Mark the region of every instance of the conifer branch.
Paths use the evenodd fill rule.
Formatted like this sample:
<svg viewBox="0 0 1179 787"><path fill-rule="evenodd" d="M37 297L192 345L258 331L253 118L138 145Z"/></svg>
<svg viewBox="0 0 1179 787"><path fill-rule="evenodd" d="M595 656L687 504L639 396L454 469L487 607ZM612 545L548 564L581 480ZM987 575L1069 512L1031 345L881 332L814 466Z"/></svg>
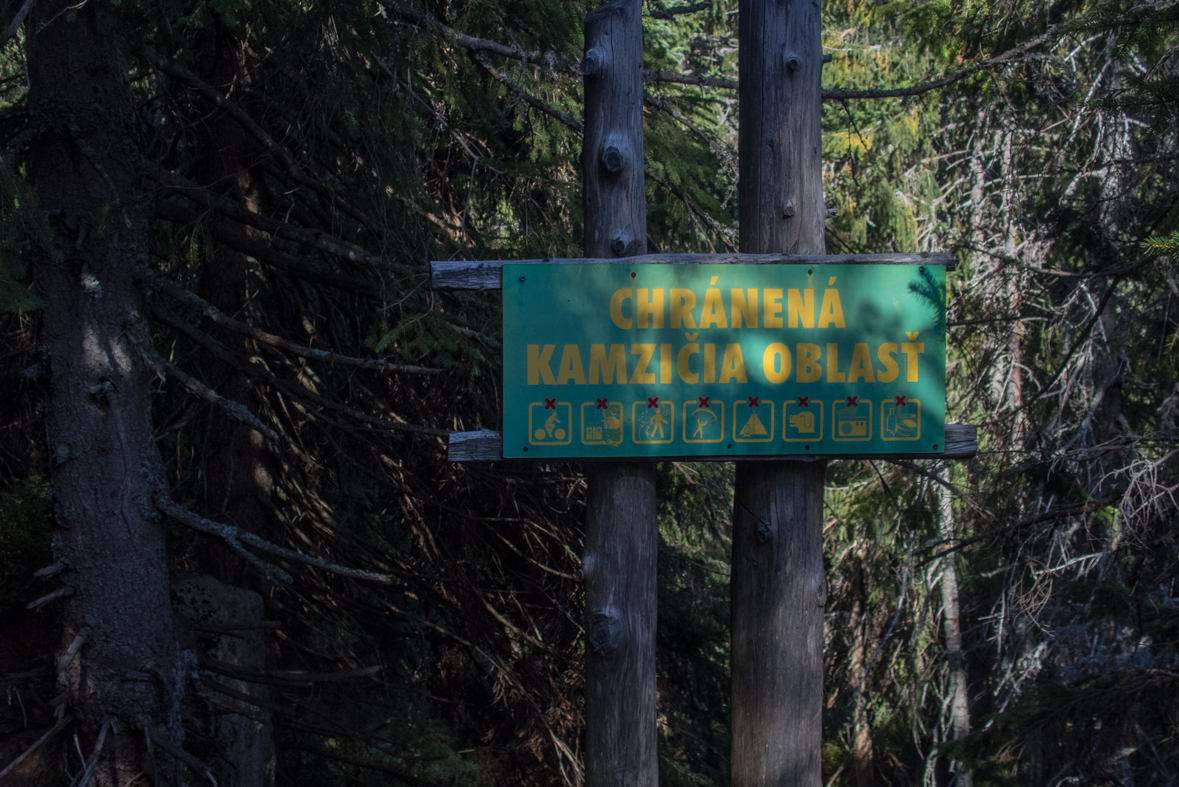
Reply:
<svg viewBox="0 0 1179 787"><path fill-rule="evenodd" d="M136 269L135 276L156 290L163 292L196 310L214 322L234 332L312 360L386 372L438 374L444 370L411 365L392 364L385 361L360 358L303 346L281 337L253 327L230 317L191 291L178 287L150 269L141 266Z"/></svg>
<svg viewBox="0 0 1179 787"><path fill-rule="evenodd" d="M377 299L381 297L381 287L376 283L326 270L315 268L275 249L269 244L250 237L237 224L231 225L216 215L202 214L167 200L157 200L153 206L155 217L179 225L195 225L202 222L214 239L243 254L253 257L264 264L296 278Z"/></svg>
<svg viewBox="0 0 1179 787"><path fill-rule="evenodd" d="M736 251L737 247L733 240L734 231L726 228L683 192L679 187L669 180L655 173L650 166L646 166L644 175L665 188L684 203L687 208L697 217L701 219L713 232L717 234L728 251Z"/></svg>
<svg viewBox="0 0 1179 787"><path fill-rule="evenodd" d="M225 362L231 364L247 375L286 394L299 402L338 412L358 422L388 430L439 437L449 436L448 431L410 424L401 419L394 421L373 417L347 406L335 403L297 383L284 380L254 364L247 364L213 339L170 312L154 305L151 308L153 318L178 330Z"/></svg>
<svg viewBox="0 0 1179 787"><path fill-rule="evenodd" d="M383 237L384 233L376 222L366 214L353 206L336 191L318 179L308 175L285 147L278 142L250 116L246 110L182 66L164 58L150 45L145 44L141 51L150 64L158 70L186 85L211 104L225 111L232 117L272 155L282 164L288 177L295 182L313 190L362 224L377 237Z"/></svg>
<svg viewBox="0 0 1179 787"><path fill-rule="evenodd" d="M155 505L164 513L179 522L199 532L218 537L253 564L276 575L285 582L291 582L292 578L285 571L262 560L245 549L243 545L247 545L280 558L303 564L345 577L387 584L393 580L388 575L350 568L299 553L266 540L239 528L207 519L177 504L161 492L156 494Z"/></svg>
<svg viewBox="0 0 1179 787"><path fill-rule="evenodd" d="M1058 36L1058 32L1053 31L1033 38L1023 44L995 57L980 62L938 79L907 88L893 88L850 90L832 88L821 90L822 100L855 100L906 97L918 95L950 85L992 67L1018 62L1018 57ZM734 90L738 89L738 80L654 70L644 70L644 82L662 82Z"/></svg>
<svg viewBox="0 0 1179 787"><path fill-rule="evenodd" d="M382 7L389 13L407 20L421 27L425 27L451 41L473 52L489 52L503 57L525 61L539 61L542 56L540 52L525 50L517 45L507 45L491 40L468 35L446 25L429 12L423 13L405 9L391 7L387 4L382 3Z"/></svg>
<svg viewBox="0 0 1179 787"><path fill-rule="evenodd" d="M139 341L132 339L133 343L140 354L159 377L164 378L169 374L179 381L185 388L199 398L221 409L231 418L263 435L269 441L278 444L279 438L276 432L267 426L241 403L223 396L208 386L159 356L153 346L143 346Z"/></svg>
<svg viewBox="0 0 1179 787"><path fill-rule="evenodd" d="M227 218L254 227L275 237L311 246L349 261L367 264L380 269L401 273L421 273L415 268L390 262L354 244L316 230L310 230L251 211L237 203L162 167L145 165L146 174L179 194L218 211Z"/></svg>
<svg viewBox="0 0 1179 787"><path fill-rule="evenodd" d="M653 10L650 14L652 18L666 20L672 20L676 16L694 13L712 8L715 4L715 0L706 0L703 2L694 3L689 5L675 6L671 8Z"/></svg>
<svg viewBox="0 0 1179 787"><path fill-rule="evenodd" d="M583 133L583 125L572 114L561 111L532 95L515 84L487 61L486 57L477 53L473 56L494 78L531 106L561 122L571 129L579 133Z"/></svg>

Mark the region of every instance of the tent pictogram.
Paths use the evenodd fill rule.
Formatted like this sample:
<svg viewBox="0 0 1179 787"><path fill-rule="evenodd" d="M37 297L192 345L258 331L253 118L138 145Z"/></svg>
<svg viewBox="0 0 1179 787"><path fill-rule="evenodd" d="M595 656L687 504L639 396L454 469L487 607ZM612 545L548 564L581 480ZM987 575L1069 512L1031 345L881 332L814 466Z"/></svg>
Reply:
<svg viewBox="0 0 1179 787"><path fill-rule="evenodd" d="M774 404L759 397L747 397L747 399L734 403L734 418L733 439L737 442L768 442L774 439Z"/></svg>

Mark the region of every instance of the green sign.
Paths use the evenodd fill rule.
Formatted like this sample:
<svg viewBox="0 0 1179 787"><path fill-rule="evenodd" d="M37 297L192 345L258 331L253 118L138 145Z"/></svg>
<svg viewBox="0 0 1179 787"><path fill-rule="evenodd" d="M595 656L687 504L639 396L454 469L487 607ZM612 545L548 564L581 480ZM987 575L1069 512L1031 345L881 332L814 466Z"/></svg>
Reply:
<svg viewBox="0 0 1179 787"><path fill-rule="evenodd" d="M945 396L945 270L940 266L892 265L748 265L506 264L503 268L504 360L503 456L510 458L710 457L937 453L944 448Z"/></svg>

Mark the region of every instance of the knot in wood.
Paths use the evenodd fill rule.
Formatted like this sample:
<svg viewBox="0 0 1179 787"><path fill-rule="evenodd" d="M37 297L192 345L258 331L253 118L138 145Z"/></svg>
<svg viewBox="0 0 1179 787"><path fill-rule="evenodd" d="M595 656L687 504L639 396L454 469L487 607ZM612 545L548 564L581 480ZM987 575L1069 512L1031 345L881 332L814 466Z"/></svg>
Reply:
<svg viewBox="0 0 1179 787"><path fill-rule="evenodd" d="M602 163L605 169L612 174L618 174L626 167L626 153L616 145L608 145L604 150L601 157Z"/></svg>
<svg viewBox="0 0 1179 787"><path fill-rule="evenodd" d="M793 72L797 71L800 68L801 64L800 58L793 52L787 52L784 57L785 65L788 71Z"/></svg>
<svg viewBox="0 0 1179 787"><path fill-rule="evenodd" d="M783 207L782 211L785 218L790 218L794 216L796 212L795 206L793 201L787 201Z"/></svg>
<svg viewBox="0 0 1179 787"><path fill-rule="evenodd" d="M605 69L606 63L603 50L599 47L594 47L587 51L585 56L581 62L580 67L581 74L586 77L602 73Z"/></svg>
<svg viewBox="0 0 1179 787"><path fill-rule="evenodd" d="M617 611L612 606L590 612L588 630L589 642L595 654L604 657L610 656L617 648L621 632L621 621Z"/></svg>

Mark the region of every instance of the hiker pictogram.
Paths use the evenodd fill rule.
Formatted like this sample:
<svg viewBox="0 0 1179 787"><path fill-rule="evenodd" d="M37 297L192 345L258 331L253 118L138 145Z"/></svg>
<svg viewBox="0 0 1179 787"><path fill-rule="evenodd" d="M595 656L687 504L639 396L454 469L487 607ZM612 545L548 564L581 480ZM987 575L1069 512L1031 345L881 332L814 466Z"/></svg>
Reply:
<svg viewBox="0 0 1179 787"><path fill-rule="evenodd" d="M572 439L572 405L567 402L557 402L555 398L529 404L529 442L534 445L569 445Z"/></svg>
<svg viewBox="0 0 1179 787"><path fill-rule="evenodd" d="M734 404L734 420L733 439L738 442L768 442L774 439L774 406L772 402L762 401L760 397L747 397L747 399Z"/></svg>
<svg viewBox="0 0 1179 787"><path fill-rule="evenodd" d="M638 444L669 443L674 440L674 405L669 402L660 402L658 398L649 398L644 402L635 402L632 407L632 440Z"/></svg>
<svg viewBox="0 0 1179 787"><path fill-rule="evenodd" d="M721 442L724 438L724 430L725 410L724 406L712 407L709 397L698 397L696 402L688 401L683 404L683 440L688 443L710 443Z"/></svg>
<svg viewBox="0 0 1179 787"><path fill-rule="evenodd" d="M584 402L581 407L581 443L585 445L598 445L621 446L623 436L623 412L621 402L611 402L606 399L595 398L595 402Z"/></svg>

